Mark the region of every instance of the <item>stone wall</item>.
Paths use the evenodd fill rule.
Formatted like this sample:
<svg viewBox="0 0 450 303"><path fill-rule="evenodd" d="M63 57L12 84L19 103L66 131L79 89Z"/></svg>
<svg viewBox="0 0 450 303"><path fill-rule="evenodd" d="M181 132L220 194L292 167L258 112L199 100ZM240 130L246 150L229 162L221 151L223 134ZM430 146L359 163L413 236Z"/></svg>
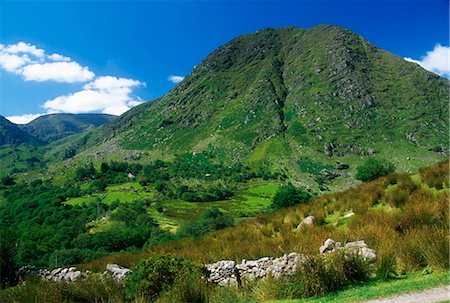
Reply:
<svg viewBox="0 0 450 303"><path fill-rule="evenodd" d="M291 275L295 273L298 267L306 260L306 256L293 252L277 258L264 257L257 260L244 260L240 263L230 260L223 260L210 264L205 265L209 272L208 281L222 285L231 285L240 284L242 280L252 280L264 278L270 275L274 278L279 278L284 275ZM367 261L372 262L377 258L374 250L369 248L364 240L346 243L345 245L328 238L320 249L321 254L331 253L343 250L359 255Z"/></svg>

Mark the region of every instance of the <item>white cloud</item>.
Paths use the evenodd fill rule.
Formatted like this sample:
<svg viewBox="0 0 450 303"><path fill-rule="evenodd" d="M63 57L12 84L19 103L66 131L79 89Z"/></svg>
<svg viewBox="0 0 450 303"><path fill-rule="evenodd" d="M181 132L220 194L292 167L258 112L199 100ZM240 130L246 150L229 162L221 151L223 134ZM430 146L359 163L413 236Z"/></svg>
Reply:
<svg viewBox="0 0 450 303"><path fill-rule="evenodd" d="M26 81L50 81L70 83L77 82L85 82L93 79L95 75L88 67L83 67L79 64L68 57L54 53L50 55L46 55L44 50L40 49L33 45L24 42L20 42L16 44L0 45L0 67L9 72L22 75Z"/></svg>
<svg viewBox="0 0 450 303"><path fill-rule="evenodd" d="M27 63L31 61L30 60L27 55L18 56L18 55L6 53L1 53L0 51L0 67L4 69L9 72L18 73L20 73L21 68Z"/></svg>
<svg viewBox="0 0 450 303"><path fill-rule="evenodd" d="M143 102L131 95L133 87L145 85L145 84L132 79L122 78L118 78L110 76L96 78L98 79L83 86L83 90L69 95L60 96L52 100L46 101L42 107L53 113L58 112L81 113L100 111L103 113L118 115Z"/></svg>
<svg viewBox="0 0 450 303"><path fill-rule="evenodd" d="M45 114L23 114L25 115L7 116L6 119L7 119L13 123L18 124L26 124L39 117Z"/></svg>
<svg viewBox="0 0 450 303"><path fill-rule="evenodd" d="M0 68L8 72L20 75L27 81L34 81L38 82L49 81L64 83L86 83L76 92L66 94L47 101L41 106L49 113L76 113L99 112L118 115L143 102L140 98L132 94L134 88L146 84L136 80L111 76L96 77L94 73L87 66L83 66L68 57L55 53L48 55L45 51L25 42L6 45L0 43ZM7 117L11 122L22 124L28 122L43 114L27 114ZM176 81L181 81L183 77L173 76Z"/></svg>
<svg viewBox="0 0 450 303"><path fill-rule="evenodd" d="M52 81L68 83L79 82L84 82L92 79L96 75L86 67L81 67L78 63L74 62L51 62L53 63L35 64L28 65L23 68L22 73L26 81L36 81L40 82L45 81Z"/></svg>
<svg viewBox="0 0 450 303"><path fill-rule="evenodd" d="M54 53L54 54L48 56L48 58L54 61L62 61L67 62L71 61L71 58Z"/></svg>
<svg viewBox="0 0 450 303"><path fill-rule="evenodd" d="M404 58L407 61L412 62L418 64L427 70L435 73L442 76L449 77L450 75L450 47L439 45L441 44L436 44L433 50L427 52L425 56L423 56L420 60L416 60L408 57Z"/></svg>
<svg viewBox="0 0 450 303"><path fill-rule="evenodd" d="M184 79L184 76L170 75L168 78L168 80L175 84L179 83L180 82Z"/></svg>
<svg viewBox="0 0 450 303"><path fill-rule="evenodd" d="M25 54L29 54L34 56L40 58L44 57L45 51L36 47L36 46L22 42L20 42L16 44L12 44L5 46L1 47L2 52L13 54L21 54L19 53Z"/></svg>

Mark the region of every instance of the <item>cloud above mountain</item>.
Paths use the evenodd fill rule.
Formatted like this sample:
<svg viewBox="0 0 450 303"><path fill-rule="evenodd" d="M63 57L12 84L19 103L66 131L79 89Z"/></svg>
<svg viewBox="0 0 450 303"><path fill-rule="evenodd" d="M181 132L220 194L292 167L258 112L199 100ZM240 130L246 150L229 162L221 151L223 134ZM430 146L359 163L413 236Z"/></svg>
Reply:
<svg viewBox="0 0 450 303"><path fill-rule="evenodd" d="M107 76L99 77L94 81L83 86L83 90L68 95L60 96L51 100L46 101L43 106L48 112L53 113L61 112L78 113L95 112L100 111L107 114L119 115L142 102L139 98L131 96L132 88L139 86L144 86L145 84L136 80Z"/></svg>
<svg viewBox="0 0 450 303"><path fill-rule="evenodd" d="M98 76L86 66L80 64L69 57L55 53L49 54L44 50L26 42L17 42L19 43L6 45L0 43L0 68L10 73L21 76L24 81L65 83L82 83L80 90L53 98L45 101L41 106L46 112L37 114L31 113L6 117L13 123L25 124L44 114L53 113L80 113L99 112L118 115L143 102L139 97L133 95L133 89L137 87L144 87L145 83L137 80L113 76Z"/></svg>
<svg viewBox="0 0 450 303"><path fill-rule="evenodd" d="M0 67L7 71L20 75L27 81L52 81L65 83L84 82L93 79L95 75L88 67L82 66L68 57L55 53L47 56L45 51L25 42L20 42L16 44L4 45L0 44Z"/></svg>
<svg viewBox="0 0 450 303"><path fill-rule="evenodd" d="M180 82L184 79L184 76L170 75L168 78L169 81L175 84L179 83Z"/></svg>
<svg viewBox="0 0 450 303"><path fill-rule="evenodd" d="M441 44L436 44L433 50L427 52L420 60L416 60L408 57L403 58L407 61L412 62L418 64L427 70L448 78L450 77L450 47L439 45Z"/></svg>

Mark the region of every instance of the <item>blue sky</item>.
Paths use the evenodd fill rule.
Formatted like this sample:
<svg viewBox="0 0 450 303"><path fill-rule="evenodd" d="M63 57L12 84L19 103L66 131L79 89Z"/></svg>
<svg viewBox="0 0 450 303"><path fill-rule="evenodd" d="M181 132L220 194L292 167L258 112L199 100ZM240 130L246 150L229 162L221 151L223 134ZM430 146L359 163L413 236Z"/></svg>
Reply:
<svg viewBox="0 0 450 303"><path fill-rule="evenodd" d="M335 24L351 29L376 45L400 56L416 60L426 68L448 77L449 4L447 0L335 1L165 1L44 1L12 1L2 0L1 4L0 69L0 114L9 117L16 122L25 122L38 114L54 112L102 112L118 114L141 102L150 100L164 94L176 84L169 80L170 76L185 76L207 55L219 46L241 34L251 33L263 28L289 26L308 28L322 23Z"/></svg>

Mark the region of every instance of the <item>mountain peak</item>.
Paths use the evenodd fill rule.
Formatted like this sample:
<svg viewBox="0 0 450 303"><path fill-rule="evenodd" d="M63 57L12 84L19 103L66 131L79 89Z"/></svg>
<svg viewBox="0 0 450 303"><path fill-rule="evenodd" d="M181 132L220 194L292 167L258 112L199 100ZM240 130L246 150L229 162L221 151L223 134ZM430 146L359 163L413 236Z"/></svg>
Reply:
<svg viewBox="0 0 450 303"><path fill-rule="evenodd" d="M448 123L447 101L448 81L375 46L351 31L335 25L319 25L308 29L289 27L274 29L265 29L252 34L242 35L220 47L209 55L176 87L157 101L137 107L116 120L113 124L106 126L93 142L103 142L109 138L119 139L120 145L126 149L150 149L174 153L186 151L209 151L234 160L259 158L269 160L271 152L291 157L300 153L321 153L324 157L341 157L382 153L387 144L400 144L409 150L422 149L426 150L437 145L446 146ZM271 150L267 150L267 141L279 144Z"/></svg>

